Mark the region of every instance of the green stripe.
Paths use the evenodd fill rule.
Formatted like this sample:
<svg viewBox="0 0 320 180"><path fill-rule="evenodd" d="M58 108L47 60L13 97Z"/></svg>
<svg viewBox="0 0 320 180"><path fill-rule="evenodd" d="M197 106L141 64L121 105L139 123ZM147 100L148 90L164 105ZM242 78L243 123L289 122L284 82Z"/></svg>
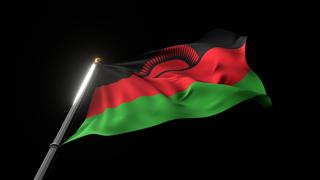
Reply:
<svg viewBox="0 0 320 180"><path fill-rule="evenodd" d="M151 127L174 119L189 118L198 118L211 116L226 110L235 105L250 98L256 97L260 95L267 97L262 83L258 76L254 72L250 71L241 81L233 86L218 84L211 84L200 82L195 82L185 91L176 93L172 96L168 97L162 94L158 94L153 96L142 96L133 101L122 104L115 108L109 108L100 114L86 119L77 132L65 142L69 142L78 138L91 134L96 134L105 136L109 136Z"/></svg>

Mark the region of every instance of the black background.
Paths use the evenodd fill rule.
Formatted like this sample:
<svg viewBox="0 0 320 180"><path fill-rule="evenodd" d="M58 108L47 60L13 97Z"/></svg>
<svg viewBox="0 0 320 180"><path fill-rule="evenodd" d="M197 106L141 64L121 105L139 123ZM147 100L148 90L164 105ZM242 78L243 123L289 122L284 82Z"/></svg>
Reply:
<svg viewBox="0 0 320 180"><path fill-rule="evenodd" d="M45 4L26 4L17 16L17 29L16 34L20 39L16 75L17 79L16 90L22 95L16 97L16 116L24 128L22 139L28 147L23 154L22 170L19 174L25 179L33 178L48 150L48 146L53 140L69 109L79 86L94 57L100 56L106 63L119 62L150 50L194 41L204 33L215 28L221 28L248 36L247 45L247 61L250 66L260 77L264 83L267 91L273 101L273 107L264 109L253 101L248 101L218 115L208 118L171 121L155 127L131 133L111 137L89 136L78 140L64 146L60 149L46 177L48 179L112 179L125 177L153 179L157 177L171 178L173 174L181 178L187 178L194 174L200 179L204 176L214 177L222 173L226 175L265 176L273 177L275 174L282 173L291 161L285 147L290 140L283 126L285 123L279 112L280 89L278 85L284 77L279 75L282 53L283 43L286 39L285 30L278 25L284 22L289 23L291 19L279 5L264 3L250 4L212 1L208 2L195 1L178 3L157 1L143 3L112 2L98 3L83 3L55 4L54 2ZM83 122L86 111L83 107L75 119L68 136Z"/></svg>

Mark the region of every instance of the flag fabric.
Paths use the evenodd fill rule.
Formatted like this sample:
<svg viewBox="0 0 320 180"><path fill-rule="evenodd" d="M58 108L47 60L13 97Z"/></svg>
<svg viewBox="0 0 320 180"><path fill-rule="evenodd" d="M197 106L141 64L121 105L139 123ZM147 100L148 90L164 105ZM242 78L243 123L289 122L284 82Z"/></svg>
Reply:
<svg viewBox="0 0 320 180"><path fill-rule="evenodd" d="M248 99L254 99L266 106L271 105L271 101L267 95L263 85L260 79L249 67L246 61L245 54L246 37L240 36L231 32L220 30L213 30L205 35L199 40L193 43L173 46L166 48L150 52L127 63L111 64L105 64L101 65L96 78L96 86L91 100L86 118L76 133L69 138L66 143L84 136L92 134L107 136L115 135L151 127L174 119L197 118L206 117L214 115L224 111Z"/></svg>

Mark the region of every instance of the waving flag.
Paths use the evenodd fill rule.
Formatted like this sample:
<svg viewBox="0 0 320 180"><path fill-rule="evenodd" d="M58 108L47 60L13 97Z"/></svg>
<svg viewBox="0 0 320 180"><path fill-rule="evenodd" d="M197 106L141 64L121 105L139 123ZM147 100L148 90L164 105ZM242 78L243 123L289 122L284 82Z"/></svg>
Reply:
<svg viewBox="0 0 320 180"><path fill-rule="evenodd" d="M86 119L76 133L67 140L68 142L90 134L96 134L106 136L115 135L138 130L154 126L174 119L197 118L206 117L214 115L224 111L248 99L255 99L265 105L271 105L271 102L267 95L263 85L258 76L251 70L246 62L245 53L246 37L242 37L230 32L219 30L215 30L210 32L196 42L189 44L178 45L154 51L143 56L126 63L106 65L101 65L96 81L96 85L89 108Z"/></svg>

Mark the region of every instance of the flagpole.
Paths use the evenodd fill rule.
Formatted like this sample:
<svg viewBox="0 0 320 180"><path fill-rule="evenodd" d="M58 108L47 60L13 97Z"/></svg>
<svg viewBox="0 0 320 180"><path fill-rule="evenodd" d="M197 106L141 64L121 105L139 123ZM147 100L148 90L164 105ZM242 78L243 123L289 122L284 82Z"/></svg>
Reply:
<svg viewBox="0 0 320 180"><path fill-rule="evenodd" d="M54 156L61 144L61 142L68 128L77 109L78 108L85 91L86 91L87 86L91 80L92 77L95 69L97 65L101 63L101 59L100 58L96 58L90 68L79 89L72 106L69 111L53 142L49 145L49 149L39 169L38 170L34 180L42 180Z"/></svg>

